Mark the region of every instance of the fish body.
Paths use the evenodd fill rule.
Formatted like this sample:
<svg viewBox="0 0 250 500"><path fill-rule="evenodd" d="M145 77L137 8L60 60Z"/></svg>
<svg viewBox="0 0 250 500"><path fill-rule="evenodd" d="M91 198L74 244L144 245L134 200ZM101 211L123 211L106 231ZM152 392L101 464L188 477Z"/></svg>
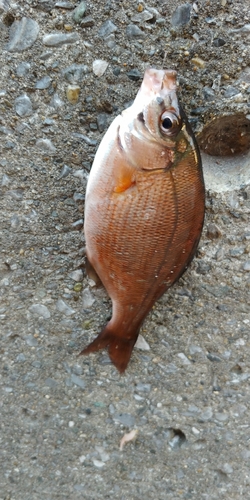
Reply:
<svg viewBox="0 0 250 500"><path fill-rule="evenodd" d="M107 347L111 359L120 372L124 371L128 363L142 323L155 302L183 273L194 256L201 234L204 216L204 185L199 150L185 114L179 104L176 92L176 72L171 70L158 70L151 68L146 71L142 85L131 107L127 109L112 122L99 147L89 177L86 193L84 233L86 240L86 251L88 262L100 279L112 300L112 318L93 342L80 353L85 354Z"/></svg>

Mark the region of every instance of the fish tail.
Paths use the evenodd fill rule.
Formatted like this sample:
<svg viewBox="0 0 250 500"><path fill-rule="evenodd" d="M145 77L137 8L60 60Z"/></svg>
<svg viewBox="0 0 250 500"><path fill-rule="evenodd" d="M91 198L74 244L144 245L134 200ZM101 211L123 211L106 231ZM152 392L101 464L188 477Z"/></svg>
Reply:
<svg viewBox="0 0 250 500"><path fill-rule="evenodd" d="M95 340L89 344L86 348L81 351L79 355L86 355L108 347L108 352L110 359L120 373L123 373L127 367L128 363L130 359L133 348L139 334L139 330L132 336L134 337L129 339L121 338L121 334L114 332L109 323L101 332Z"/></svg>

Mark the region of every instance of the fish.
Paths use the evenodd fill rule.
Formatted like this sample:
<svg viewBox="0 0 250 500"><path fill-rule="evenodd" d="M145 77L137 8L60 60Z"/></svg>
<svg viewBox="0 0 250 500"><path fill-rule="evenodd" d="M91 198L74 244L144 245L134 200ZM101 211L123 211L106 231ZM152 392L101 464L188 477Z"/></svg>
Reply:
<svg viewBox="0 0 250 500"><path fill-rule="evenodd" d="M200 239L204 220L205 192L200 153L193 133L185 113L180 105L177 94L177 74L175 70L147 68L141 86L132 105L114 119L99 145L90 173L86 190L84 225L88 274L103 284L112 302L112 317L96 338L79 353L85 355L106 348L111 360L121 374L125 371L144 320L154 304L180 277L186 269L194 256Z"/></svg>

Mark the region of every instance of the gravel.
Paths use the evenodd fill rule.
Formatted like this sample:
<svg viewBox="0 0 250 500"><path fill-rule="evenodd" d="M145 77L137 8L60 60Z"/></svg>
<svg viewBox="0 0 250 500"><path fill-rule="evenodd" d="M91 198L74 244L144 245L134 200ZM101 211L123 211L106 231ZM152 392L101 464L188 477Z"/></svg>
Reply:
<svg viewBox="0 0 250 500"><path fill-rule="evenodd" d="M0 284L1 366L0 499L10 500L29 499L129 499L239 499L249 497L250 325L250 222L249 153L225 159L203 156L207 191L205 227L196 257L183 277L154 307L143 326L127 372L121 378L104 351L87 357L78 357L79 353L96 335L111 316L111 303L103 289L94 287L85 275L83 224L86 181L98 145L109 124L134 99L146 66L177 68L179 77L181 100L197 135L214 116L237 112L250 113L249 7L239 0L233 1L183 3L178 1L142 3L124 2L27 1L11 2L0 0L1 83L0 88ZM121 437L134 430L136 437L119 450Z"/></svg>

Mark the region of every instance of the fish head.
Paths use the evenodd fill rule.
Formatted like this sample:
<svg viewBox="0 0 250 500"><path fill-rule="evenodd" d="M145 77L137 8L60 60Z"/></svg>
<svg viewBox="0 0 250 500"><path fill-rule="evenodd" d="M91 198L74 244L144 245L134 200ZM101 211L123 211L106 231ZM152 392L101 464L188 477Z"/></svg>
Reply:
<svg viewBox="0 0 250 500"><path fill-rule="evenodd" d="M181 107L178 101L177 92L177 74L175 70L159 70L152 68L148 68L145 73L141 87L131 107L126 110L122 115L124 119L121 129L121 142L131 162L138 167L141 166L140 155L147 145L148 161L145 158L145 154L142 155L144 161L143 170L152 170L170 167L181 154L186 154L188 150L196 150L196 145L195 140L186 116Z"/></svg>
<svg viewBox="0 0 250 500"><path fill-rule="evenodd" d="M148 68L145 72L144 78L140 89L133 104L134 112L138 109L137 121L143 122L145 129L149 132L152 137L159 140L163 140L171 146L174 138L180 130L182 125L182 121L181 112L177 96L177 74L175 70L157 70L153 68ZM135 128L141 129L140 125L135 123Z"/></svg>

